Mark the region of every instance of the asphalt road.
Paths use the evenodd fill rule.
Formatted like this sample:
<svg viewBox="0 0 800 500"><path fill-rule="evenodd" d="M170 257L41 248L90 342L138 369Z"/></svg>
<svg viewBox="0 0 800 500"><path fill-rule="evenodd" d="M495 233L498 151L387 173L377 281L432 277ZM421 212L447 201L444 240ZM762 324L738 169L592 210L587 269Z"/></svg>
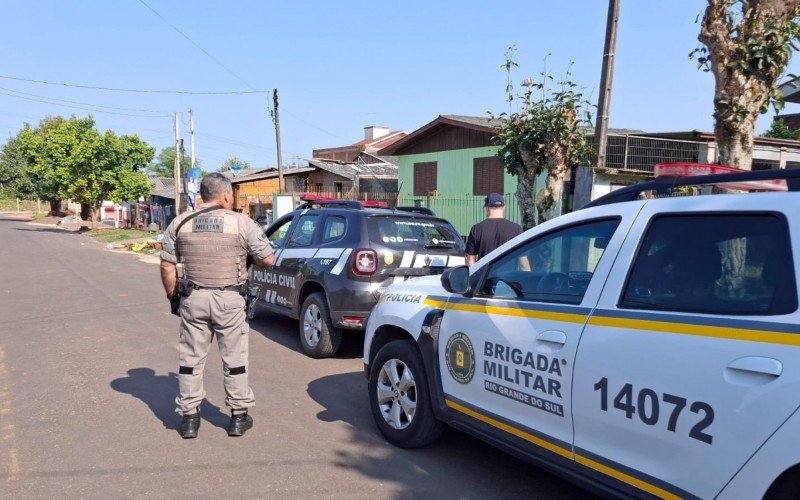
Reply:
<svg viewBox="0 0 800 500"><path fill-rule="evenodd" d="M229 415L223 403L221 364L216 346L211 351L205 377L207 394L199 439L182 441L176 431L180 419L173 409L177 385L177 317L171 316L159 282L157 266L134 255L110 251L87 236L0 217L0 498L84 497L192 497L483 498L573 498L587 493L548 473L455 430L449 430L438 444L419 450L401 450L385 443L371 420L360 356L363 335L348 338L336 359L312 360L299 353L296 322L261 312L252 323L250 346L251 385L256 395L255 426L242 438L229 438L225 431Z"/></svg>

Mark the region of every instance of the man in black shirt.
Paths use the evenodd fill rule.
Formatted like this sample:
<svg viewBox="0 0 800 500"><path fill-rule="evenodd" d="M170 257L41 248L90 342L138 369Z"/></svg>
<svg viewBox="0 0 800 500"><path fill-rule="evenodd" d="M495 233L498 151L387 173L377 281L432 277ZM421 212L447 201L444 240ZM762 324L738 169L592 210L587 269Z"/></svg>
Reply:
<svg viewBox="0 0 800 500"><path fill-rule="evenodd" d="M466 246L466 263L471 266L478 260L519 234L523 232L521 226L504 218L505 206L504 198L499 193L490 193L485 199L485 204L487 215L487 219L473 226L470 231Z"/></svg>

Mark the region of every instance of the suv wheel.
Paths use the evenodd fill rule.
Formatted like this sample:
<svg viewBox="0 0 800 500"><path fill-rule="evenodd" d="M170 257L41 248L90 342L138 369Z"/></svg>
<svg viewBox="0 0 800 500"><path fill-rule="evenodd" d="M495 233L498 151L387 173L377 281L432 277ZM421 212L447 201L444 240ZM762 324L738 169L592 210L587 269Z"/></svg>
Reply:
<svg viewBox="0 0 800 500"><path fill-rule="evenodd" d="M410 340L396 340L381 348L372 364L368 385L371 410L377 426L386 439L394 445L404 448L414 448L427 445L438 439L444 428L444 424L435 418L427 380L421 357L417 348Z"/></svg>
<svg viewBox="0 0 800 500"><path fill-rule="evenodd" d="M305 353L309 356L315 358L322 358L334 356L340 346L342 335L341 330L334 328L324 293L318 292L309 295L301 308L299 326L300 343Z"/></svg>

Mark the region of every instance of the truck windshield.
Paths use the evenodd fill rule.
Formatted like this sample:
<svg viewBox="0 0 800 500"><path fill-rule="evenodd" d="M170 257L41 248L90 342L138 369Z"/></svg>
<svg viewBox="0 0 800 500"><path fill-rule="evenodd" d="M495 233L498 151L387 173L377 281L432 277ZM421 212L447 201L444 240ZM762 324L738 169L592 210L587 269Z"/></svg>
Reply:
<svg viewBox="0 0 800 500"><path fill-rule="evenodd" d="M367 222L371 241L393 249L402 250L419 250L423 249L434 250L449 250L454 249L463 250L464 246L463 241L451 224L441 220L421 218L404 217L400 218L386 217L370 217Z"/></svg>

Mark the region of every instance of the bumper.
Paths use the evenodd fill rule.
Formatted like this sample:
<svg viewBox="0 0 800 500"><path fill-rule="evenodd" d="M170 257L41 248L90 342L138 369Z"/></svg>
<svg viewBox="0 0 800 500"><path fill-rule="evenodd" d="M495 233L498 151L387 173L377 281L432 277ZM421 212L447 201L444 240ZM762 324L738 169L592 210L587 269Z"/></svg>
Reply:
<svg viewBox="0 0 800 500"><path fill-rule="evenodd" d="M371 312L377 303L380 296L379 284L371 283L355 283L351 281L346 288L335 290L329 290L328 297L332 321L337 328L352 330L364 330Z"/></svg>

